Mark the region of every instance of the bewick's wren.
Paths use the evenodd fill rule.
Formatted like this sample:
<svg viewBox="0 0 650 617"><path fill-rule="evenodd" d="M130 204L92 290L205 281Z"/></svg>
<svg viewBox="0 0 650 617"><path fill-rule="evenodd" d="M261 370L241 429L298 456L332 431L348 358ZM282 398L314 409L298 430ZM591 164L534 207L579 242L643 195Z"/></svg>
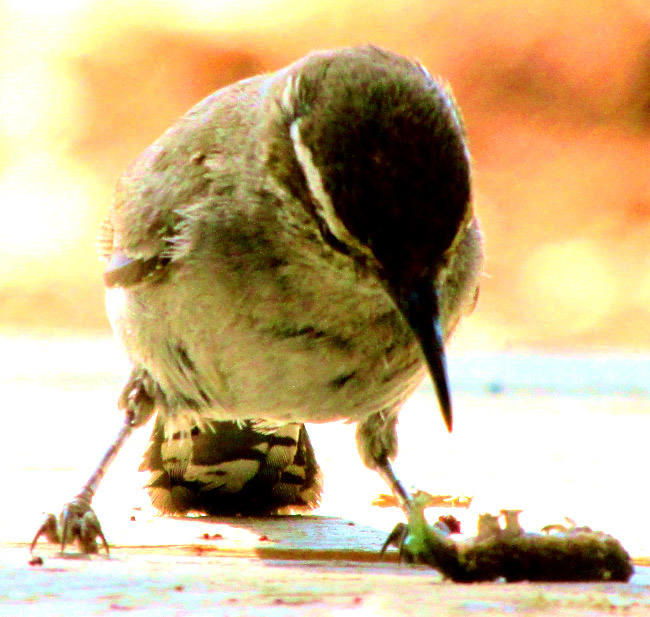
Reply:
<svg viewBox="0 0 650 617"><path fill-rule="evenodd" d="M418 63L371 45L311 54L281 71L245 80L214 93L190 111L137 159L123 176L102 233L101 246L108 263L106 279L110 320L132 363L134 371L120 399L128 420L94 476L63 513L63 546L74 537L103 536L89 505L105 468L131 430L157 412L160 448L178 438L201 434L224 421L242 422L241 429L273 434L292 424L345 420L357 423L356 435L362 462L381 473L409 516L411 501L389 465L397 450L396 426L399 409L428 372L433 379L446 425L451 431L452 417L443 346L461 316L474 307L483 246L471 203L470 163L460 116L451 94ZM299 440L297 431L288 443L295 454Z"/></svg>

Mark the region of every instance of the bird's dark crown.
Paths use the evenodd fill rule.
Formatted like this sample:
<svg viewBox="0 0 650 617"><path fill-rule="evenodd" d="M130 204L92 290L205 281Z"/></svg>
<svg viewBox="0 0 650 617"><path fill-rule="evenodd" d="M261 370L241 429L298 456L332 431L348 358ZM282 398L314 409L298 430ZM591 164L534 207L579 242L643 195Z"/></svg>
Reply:
<svg viewBox="0 0 650 617"><path fill-rule="evenodd" d="M470 207L470 170L463 129L453 99L420 65L398 55L370 46L365 46L309 56L295 77L292 104L286 124L298 120L302 142L309 150L337 216L353 237L371 250L377 260L387 271L411 278L426 276L442 265L445 251L449 248Z"/></svg>

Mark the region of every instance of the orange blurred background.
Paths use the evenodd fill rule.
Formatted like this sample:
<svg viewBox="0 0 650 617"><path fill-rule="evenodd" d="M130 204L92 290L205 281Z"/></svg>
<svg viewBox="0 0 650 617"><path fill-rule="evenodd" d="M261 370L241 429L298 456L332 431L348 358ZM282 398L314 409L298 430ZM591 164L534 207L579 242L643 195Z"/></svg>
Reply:
<svg viewBox="0 0 650 617"><path fill-rule="evenodd" d="M484 0L311 0L142 0L138 2L90 0L5 0L0 6L0 330L28 332L107 333L109 329L103 306L102 265L95 256L94 237L118 176L128 163L188 108L215 89L240 78L281 67L313 49L372 42L420 59L432 72L449 80L465 115L474 162L475 202L487 240L487 261L477 313L463 324L456 344L458 349L648 350L650 346L650 4L645 0Z"/></svg>

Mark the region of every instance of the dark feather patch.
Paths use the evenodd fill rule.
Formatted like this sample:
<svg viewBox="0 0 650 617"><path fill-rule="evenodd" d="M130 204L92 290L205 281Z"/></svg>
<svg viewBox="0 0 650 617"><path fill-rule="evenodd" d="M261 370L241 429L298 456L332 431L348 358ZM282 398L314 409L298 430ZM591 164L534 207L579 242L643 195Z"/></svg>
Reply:
<svg viewBox="0 0 650 617"><path fill-rule="evenodd" d="M158 255L148 259L133 259L128 257L122 253L118 252L112 255L107 269L104 275L104 281L106 286L110 288L117 287L130 287L139 283L159 272L169 262L169 258L160 258Z"/></svg>

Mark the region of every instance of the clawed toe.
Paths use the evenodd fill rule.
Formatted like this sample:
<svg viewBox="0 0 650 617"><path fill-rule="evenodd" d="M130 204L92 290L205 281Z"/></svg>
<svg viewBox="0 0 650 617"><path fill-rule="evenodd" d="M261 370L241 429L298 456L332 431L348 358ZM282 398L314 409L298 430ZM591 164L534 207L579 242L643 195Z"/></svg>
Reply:
<svg viewBox="0 0 650 617"><path fill-rule="evenodd" d="M149 405L150 399L144 399L133 402L131 407L127 408L124 422L100 463L80 492L72 501L65 505L58 519L52 514L48 514L36 534L31 544L31 552L41 536L45 536L50 543L59 543L63 554L67 545L76 543L82 554L94 554L99 551L98 538L109 555L109 547L98 519L91 507L91 502L99 484L109 466L135 427L141 422L145 422L151 414L153 408ZM132 392L140 393L130 381L125 391L130 394L126 397L135 396Z"/></svg>
<svg viewBox="0 0 650 617"><path fill-rule="evenodd" d="M440 561L446 561L456 553L455 545L447 539L448 532L435 526L398 523L388 536L381 549L382 555L390 545L398 548L400 562L410 564L418 563L437 567Z"/></svg>
<svg viewBox="0 0 650 617"><path fill-rule="evenodd" d="M395 546L399 549L400 562L425 564L443 571L453 571L457 570L458 552L455 543L449 539L449 535L458 532L460 528L459 521L452 516L442 516L434 525L429 525L424 515L427 498L421 494L407 501L405 511L407 515L408 523L398 523L389 535L381 550L382 555L389 546Z"/></svg>
<svg viewBox="0 0 650 617"><path fill-rule="evenodd" d="M109 547L101 527L99 520L87 501L78 498L64 506L61 514L58 519L52 514L47 514L42 524L38 530L31 544L30 551L33 551L41 536L45 536L48 542L60 544L62 554L65 550L66 546L75 543L83 554L94 554L99 551L98 540L100 540L108 556Z"/></svg>
<svg viewBox="0 0 650 617"><path fill-rule="evenodd" d="M396 525L390 533L381 548L380 553L382 556L390 546L394 546L398 549L401 562L408 562L409 555L404 549L404 544L408 535L408 525L400 522L396 524Z"/></svg>

